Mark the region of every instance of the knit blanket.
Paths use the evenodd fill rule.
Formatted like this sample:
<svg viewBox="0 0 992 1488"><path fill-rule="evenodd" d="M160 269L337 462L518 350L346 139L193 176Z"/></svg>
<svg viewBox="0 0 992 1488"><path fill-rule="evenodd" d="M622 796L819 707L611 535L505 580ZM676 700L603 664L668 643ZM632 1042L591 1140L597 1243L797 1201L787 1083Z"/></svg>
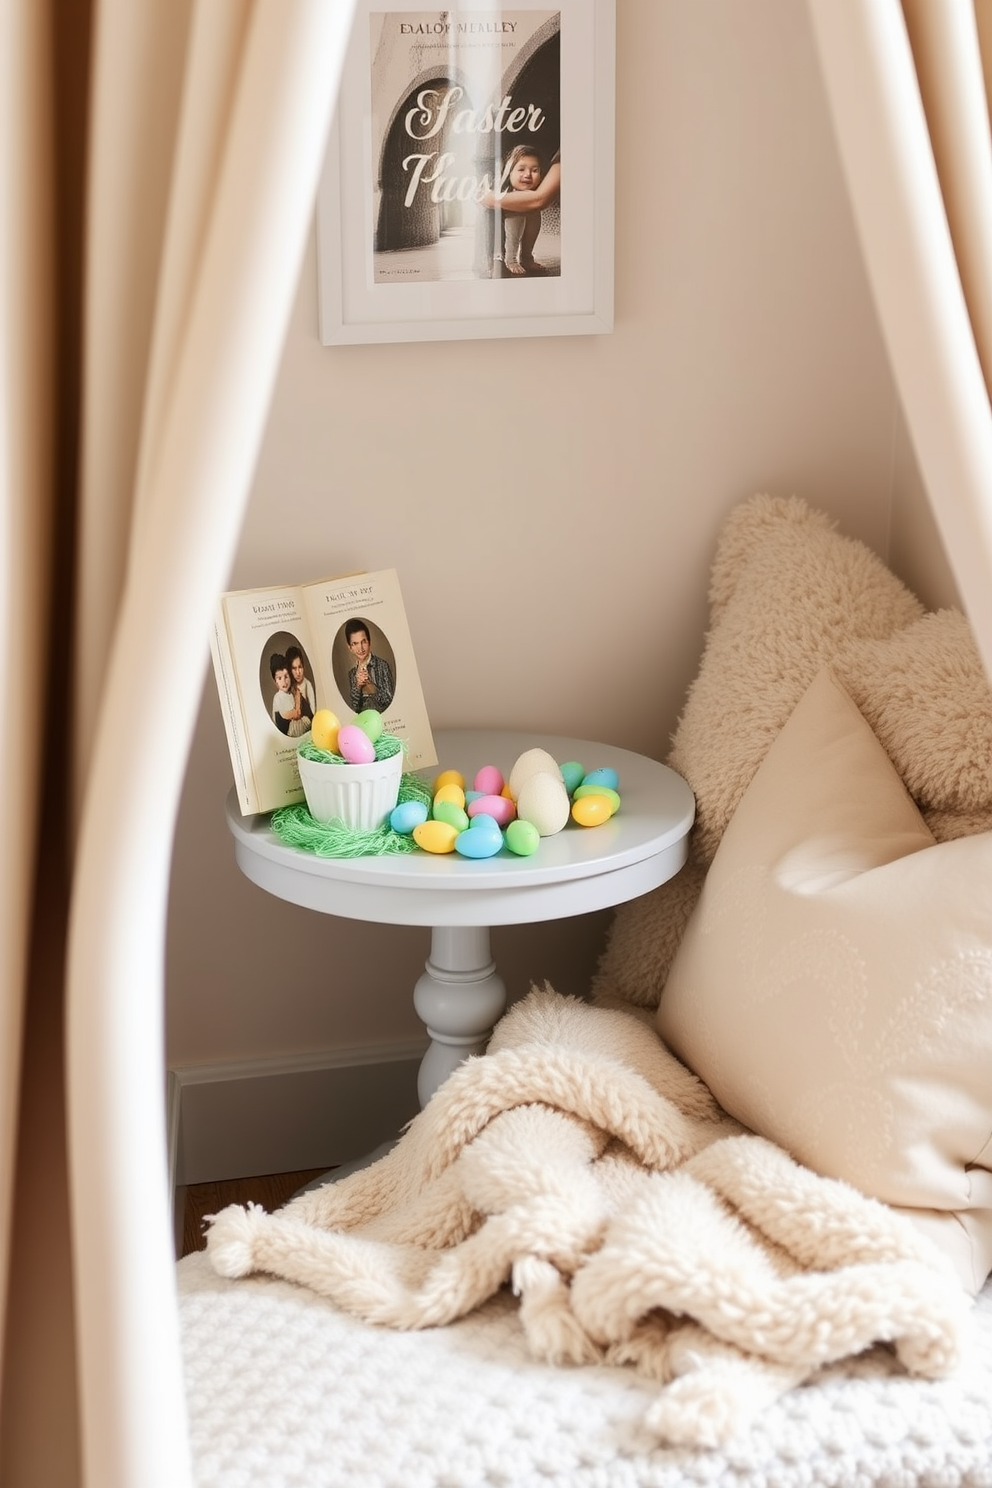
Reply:
<svg viewBox="0 0 992 1488"><path fill-rule="evenodd" d="M301 1196L276 1214L231 1205L211 1220L207 1253L217 1273L233 1278L260 1271L309 1288L366 1322L401 1330L439 1327L465 1315L510 1284L532 1355L557 1366L604 1363L635 1368L659 1384L644 1423L661 1443L715 1448L741 1432L771 1402L826 1366L884 1342L909 1374L938 1379L957 1367L968 1345L971 1304L944 1258L908 1220L843 1183L814 1174L730 1119L636 1013L588 1006L544 987L514 1006L499 1024L486 1055L459 1066L380 1162Z"/></svg>

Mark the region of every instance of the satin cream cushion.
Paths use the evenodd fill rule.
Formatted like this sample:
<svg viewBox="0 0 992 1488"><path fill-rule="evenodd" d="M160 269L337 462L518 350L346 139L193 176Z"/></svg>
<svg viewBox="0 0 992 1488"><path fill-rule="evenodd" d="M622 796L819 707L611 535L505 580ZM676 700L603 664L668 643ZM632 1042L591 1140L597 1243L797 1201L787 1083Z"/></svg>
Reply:
<svg viewBox="0 0 992 1488"><path fill-rule="evenodd" d="M906 1212L951 1255L968 1290L978 1291L992 1266L992 833L937 844L874 733L828 668L819 673L765 756L726 829L662 994L657 1016L660 1034L732 1115L822 1174L837 1177Z"/></svg>

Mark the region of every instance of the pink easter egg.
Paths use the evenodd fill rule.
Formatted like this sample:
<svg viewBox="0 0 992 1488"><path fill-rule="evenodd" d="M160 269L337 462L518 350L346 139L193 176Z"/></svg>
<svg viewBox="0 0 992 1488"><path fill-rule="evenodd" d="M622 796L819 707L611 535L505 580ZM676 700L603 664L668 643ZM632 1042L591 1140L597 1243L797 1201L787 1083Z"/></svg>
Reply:
<svg viewBox="0 0 992 1488"><path fill-rule="evenodd" d="M504 786L504 778L499 768L493 765L485 765L479 769L474 778L474 788L484 795L499 796Z"/></svg>
<svg viewBox="0 0 992 1488"><path fill-rule="evenodd" d="M375 746L364 731L356 725L345 725L338 730L338 753L350 764L370 764L375 758Z"/></svg>
<svg viewBox="0 0 992 1488"><path fill-rule="evenodd" d="M516 817L516 808L512 800L497 794L480 796L469 802L466 809L470 818L483 813L493 818L500 827L504 827Z"/></svg>

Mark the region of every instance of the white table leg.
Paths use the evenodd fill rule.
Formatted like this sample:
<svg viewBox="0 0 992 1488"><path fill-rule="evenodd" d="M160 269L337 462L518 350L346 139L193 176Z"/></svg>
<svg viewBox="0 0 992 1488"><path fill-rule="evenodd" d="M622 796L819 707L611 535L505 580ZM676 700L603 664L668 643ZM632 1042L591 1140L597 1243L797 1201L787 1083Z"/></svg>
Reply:
<svg viewBox="0 0 992 1488"><path fill-rule="evenodd" d="M414 1005L433 1041L422 1061L418 1079L418 1094L422 1106L465 1057L483 1052L496 1022L506 1009L506 988L492 961L489 927L433 927L430 956L414 990Z"/></svg>

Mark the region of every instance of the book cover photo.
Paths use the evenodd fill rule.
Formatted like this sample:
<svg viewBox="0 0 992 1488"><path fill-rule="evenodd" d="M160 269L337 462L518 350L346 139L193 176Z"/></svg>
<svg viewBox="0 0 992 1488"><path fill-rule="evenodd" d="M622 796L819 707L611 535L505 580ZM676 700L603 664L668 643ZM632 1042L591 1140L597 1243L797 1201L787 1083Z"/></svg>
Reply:
<svg viewBox="0 0 992 1488"><path fill-rule="evenodd" d="M333 577L301 585L228 592L222 596L211 639L211 654L241 813L265 812L304 800L296 752L318 709L330 709L342 723L371 708L382 715L384 731L402 739L406 748L405 768L411 771L437 764L437 757L396 570Z"/></svg>
<svg viewBox="0 0 992 1488"><path fill-rule="evenodd" d="M370 14L371 182L374 282L394 284L475 279L561 276L562 234L559 196L561 131L560 11L457 9L419 12L374 12ZM495 210L494 192L502 197L501 209Z"/></svg>

